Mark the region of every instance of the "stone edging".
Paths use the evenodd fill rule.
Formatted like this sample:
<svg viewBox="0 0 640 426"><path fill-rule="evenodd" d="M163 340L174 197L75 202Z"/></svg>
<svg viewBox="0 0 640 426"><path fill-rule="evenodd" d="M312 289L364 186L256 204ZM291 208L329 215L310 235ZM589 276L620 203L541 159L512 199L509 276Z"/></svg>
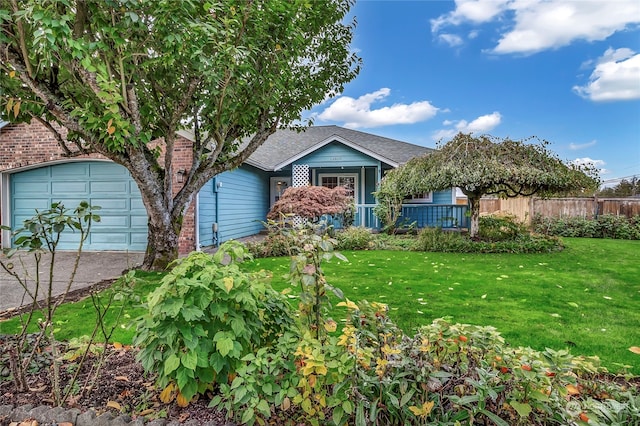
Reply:
<svg viewBox="0 0 640 426"><path fill-rule="evenodd" d="M15 407L11 405L0 405L0 426L18 425L22 422L36 421L39 426L140 426L144 425L149 426L221 426L212 422L202 424L196 420L189 420L183 423L176 421L168 421L164 419L158 419L147 422L140 418L133 420L129 415L122 415L114 416L114 413L106 412L97 417L95 410L90 409L84 412L74 408L70 409L65 409L61 407L40 406L36 407L29 405L19 407Z"/></svg>

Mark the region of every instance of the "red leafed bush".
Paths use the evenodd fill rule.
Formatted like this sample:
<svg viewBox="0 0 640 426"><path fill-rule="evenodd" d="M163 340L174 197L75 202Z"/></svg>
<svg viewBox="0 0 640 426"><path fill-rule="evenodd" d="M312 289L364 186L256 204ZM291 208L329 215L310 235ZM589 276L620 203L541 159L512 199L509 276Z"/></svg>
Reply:
<svg viewBox="0 0 640 426"><path fill-rule="evenodd" d="M272 207L266 219L275 220L279 220L285 215L293 214L311 220L316 220L325 214L330 215L340 215L349 211L353 202L347 191L344 187L336 187L332 189L320 186L305 186L301 187L291 187L286 190L281 197Z"/></svg>

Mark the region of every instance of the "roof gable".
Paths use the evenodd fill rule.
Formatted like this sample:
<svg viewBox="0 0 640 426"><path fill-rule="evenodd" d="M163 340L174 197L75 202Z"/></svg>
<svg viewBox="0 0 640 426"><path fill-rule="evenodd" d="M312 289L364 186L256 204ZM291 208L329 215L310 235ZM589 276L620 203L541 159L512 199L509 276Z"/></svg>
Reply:
<svg viewBox="0 0 640 426"><path fill-rule="evenodd" d="M287 166L332 142L338 142L393 167L400 165L412 158L424 155L432 151L432 149L384 137L335 126L313 126L299 132L292 130L278 130L265 141L248 159L247 163L266 170L275 171Z"/></svg>

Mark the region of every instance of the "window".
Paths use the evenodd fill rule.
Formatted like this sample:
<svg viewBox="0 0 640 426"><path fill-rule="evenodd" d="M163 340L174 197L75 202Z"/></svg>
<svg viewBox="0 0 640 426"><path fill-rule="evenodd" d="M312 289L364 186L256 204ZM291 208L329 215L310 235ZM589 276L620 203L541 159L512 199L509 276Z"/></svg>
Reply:
<svg viewBox="0 0 640 426"><path fill-rule="evenodd" d="M409 198L405 199L405 202L410 204L413 203L432 203L433 201L433 193L431 192L424 192L426 193L416 194Z"/></svg>
<svg viewBox="0 0 640 426"><path fill-rule="evenodd" d="M319 180L319 185L330 188L334 188L338 186L341 186L346 188L349 196L353 197L355 199L357 192L356 184L357 180L357 175L353 174L321 174L318 176Z"/></svg>

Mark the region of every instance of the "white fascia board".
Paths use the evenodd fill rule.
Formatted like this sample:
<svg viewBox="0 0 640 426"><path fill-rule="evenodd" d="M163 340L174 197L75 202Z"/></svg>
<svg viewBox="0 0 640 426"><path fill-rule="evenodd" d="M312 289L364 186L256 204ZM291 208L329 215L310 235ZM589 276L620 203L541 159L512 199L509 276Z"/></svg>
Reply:
<svg viewBox="0 0 640 426"><path fill-rule="evenodd" d="M315 151L332 142L337 141L353 149L371 157L377 160L388 164L395 168L399 165L398 163L364 148L345 139L336 135L330 137L291 157L285 161L275 166L273 170L276 171L281 169L301 158Z"/></svg>

